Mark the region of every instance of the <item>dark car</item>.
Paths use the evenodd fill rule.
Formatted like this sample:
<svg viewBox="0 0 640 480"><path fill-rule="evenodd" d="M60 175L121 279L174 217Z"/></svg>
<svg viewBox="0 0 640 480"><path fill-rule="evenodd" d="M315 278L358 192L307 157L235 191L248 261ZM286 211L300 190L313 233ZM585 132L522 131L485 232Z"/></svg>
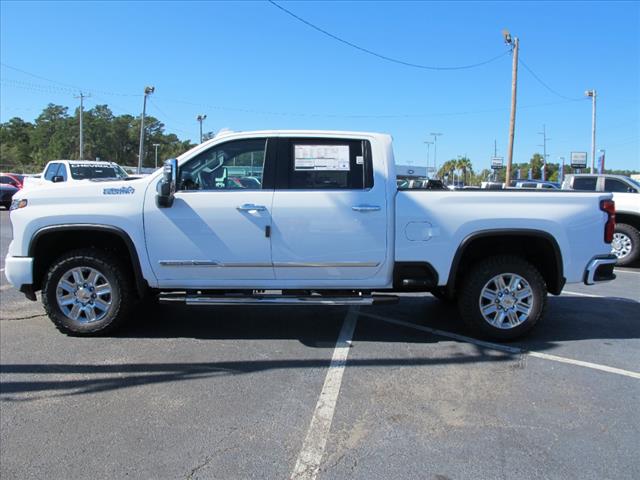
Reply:
<svg viewBox="0 0 640 480"><path fill-rule="evenodd" d="M11 185L19 189L23 188L24 179L23 175L7 173L0 173L0 184L6 184Z"/></svg>
<svg viewBox="0 0 640 480"><path fill-rule="evenodd" d="M4 206L8 210L10 207L13 195L20 189L12 185L8 184L0 183L0 205Z"/></svg>

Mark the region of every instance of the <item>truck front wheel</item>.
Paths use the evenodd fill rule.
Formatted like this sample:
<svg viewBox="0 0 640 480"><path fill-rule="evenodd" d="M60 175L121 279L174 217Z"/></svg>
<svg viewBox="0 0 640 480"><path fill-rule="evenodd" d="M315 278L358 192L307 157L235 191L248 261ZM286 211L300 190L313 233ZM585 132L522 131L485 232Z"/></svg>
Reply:
<svg viewBox="0 0 640 480"><path fill-rule="evenodd" d="M464 279L458 300L459 311L466 324L481 336L501 341L514 339L530 331L543 315L546 305L546 286L543 278L535 267L520 257L504 255L490 258L476 264Z"/></svg>
<svg viewBox="0 0 640 480"><path fill-rule="evenodd" d="M45 311L56 327L63 333L80 336L88 336L104 334L112 331L125 320L132 302L130 276L117 258L109 253L101 250L91 248L71 251L57 259L48 269L44 282L42 296Z"/></svg>

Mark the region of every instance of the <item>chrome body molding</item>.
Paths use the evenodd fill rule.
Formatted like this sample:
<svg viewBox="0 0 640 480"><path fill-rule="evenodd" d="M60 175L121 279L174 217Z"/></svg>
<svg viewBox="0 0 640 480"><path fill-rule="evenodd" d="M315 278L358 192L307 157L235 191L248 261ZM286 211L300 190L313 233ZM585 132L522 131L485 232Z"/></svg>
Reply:
<svg viewBox="0 0 640 480"><path fill-rule="evenodd" d="M330 262L326 263L312 262L279 262L274 264L266 263L223 263L215 261L191 260L163 260L158 262L161 266L176 267L204 267L235 268L268 268L272 267L277 268L340 268L351 267L355 268L360 267L369 268L379 266L379 262Z"/></svg>

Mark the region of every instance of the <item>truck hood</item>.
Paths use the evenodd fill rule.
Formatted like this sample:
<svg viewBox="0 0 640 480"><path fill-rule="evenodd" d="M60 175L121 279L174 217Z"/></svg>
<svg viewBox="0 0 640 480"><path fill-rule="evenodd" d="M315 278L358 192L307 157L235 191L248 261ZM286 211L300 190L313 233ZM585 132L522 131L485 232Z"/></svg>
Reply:
<svg viewBox="0 0 640 480"><path fill-rule="evenodd" d="M30 188L19 191L13 198L20 199L27 199L30 206L58 204L94 204L102 206L106 203L142 202L146 188L151 179L147 177L142 178L85 180L71 183L48 183L35 188Z"/></svg>

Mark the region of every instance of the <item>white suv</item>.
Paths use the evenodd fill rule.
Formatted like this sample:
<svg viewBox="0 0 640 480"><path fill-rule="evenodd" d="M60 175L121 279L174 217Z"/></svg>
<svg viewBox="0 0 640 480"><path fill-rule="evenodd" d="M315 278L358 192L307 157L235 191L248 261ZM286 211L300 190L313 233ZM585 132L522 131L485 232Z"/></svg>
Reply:
<svg viewBox="0 0 640 480"><path fill-rule="evenodd" d="M621 266L630 265L640 258L640 183L629 177L609 174L568 174L565 178L561 188L586 191L612 192L616 210L616 225L612 247L612 251L618 258L617 264Z"/></svg>

